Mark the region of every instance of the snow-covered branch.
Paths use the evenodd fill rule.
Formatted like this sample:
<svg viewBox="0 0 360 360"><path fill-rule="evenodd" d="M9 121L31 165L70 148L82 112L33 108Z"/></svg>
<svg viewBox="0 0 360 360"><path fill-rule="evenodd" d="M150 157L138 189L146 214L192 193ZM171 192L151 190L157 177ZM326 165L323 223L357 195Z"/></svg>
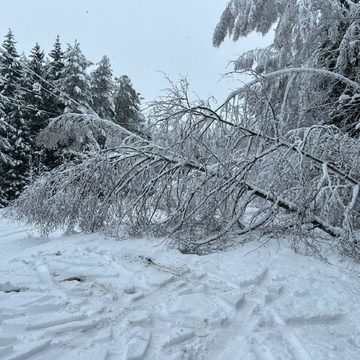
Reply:
<svg viewBox="0 0 360 360"><path fill-rule="evenodd" d="M97 115L90 115L71 113L67 113L51 120L48 126L41 131L37 138L37 142L44 147L51 149L62 147L77 151L97 151L101 149L115 147L121 144L124 139L128 137L138 138L138 135L134 134L128 130L112 121L99 118Z"/></svg>
<svg viewBox="0 0 360 360"><path fill-rule="evenodd" d="M227 98L226 102L230 101L234 97L242 95L244 93L248 92L251 87L266 80L270 80L270 79L291 74L308 74L312 75L316 74L326 78L328 78L340 81L357 91L360 91L360 84L338 73L330 71L323 69L311 68L307 68L291 68L283 69L265 74L262 75L238 89L232 92Z"/></svg>
<svg viewBox="0 0 360 360"><path fill-rule="evenodd" d="M169 94L153 104L152 115L152 141L127 133L103 120L96 119L88 115L59 119L53 123L59 129L65 126L69 135L73 126L80 127L84 126L97 143L97 129L107 132L116 139L122 139L117 145L100 151L78 163L57 169L35 182L14 204L13 210L16 217L35 223L45 232L60 227L79 226L86 231L93 231L100 228L124 225L131 232L177 237L186 243L189 249L201 251L211 244L232 234L240 236L269 226L284 228L307 228L320 229L332 237L339 238L350 237L349 229L358 227L357 213L360 203L353 193L359 184L358 157L353 155L359 145L358 141L340 133L335 127L314 127L289 133L286 137L273 137L254 128L242 125L240 109L213 109L206 102L190 102L186 87L171 89Z"/></svg>

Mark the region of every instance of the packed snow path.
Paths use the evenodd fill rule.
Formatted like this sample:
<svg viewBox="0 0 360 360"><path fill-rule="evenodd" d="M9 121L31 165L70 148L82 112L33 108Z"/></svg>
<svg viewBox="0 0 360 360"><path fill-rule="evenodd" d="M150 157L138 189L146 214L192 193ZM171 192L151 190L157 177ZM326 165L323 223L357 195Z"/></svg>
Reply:
<svg viewBox="0 0 360 360"><path fill-rule="evenodd" d="M270 245L252 252L254 244L207 256L183 255L153 240L137 240L115 241L96 234L57 237L41 239L19 224L0 219L0 359L13 360L27 359L146 360L157 359L220 360L279 360L360 359L360 292L359 269L354 265L331 258L331 266L314 258L296 254L285 246L280 249Z"/></svg>

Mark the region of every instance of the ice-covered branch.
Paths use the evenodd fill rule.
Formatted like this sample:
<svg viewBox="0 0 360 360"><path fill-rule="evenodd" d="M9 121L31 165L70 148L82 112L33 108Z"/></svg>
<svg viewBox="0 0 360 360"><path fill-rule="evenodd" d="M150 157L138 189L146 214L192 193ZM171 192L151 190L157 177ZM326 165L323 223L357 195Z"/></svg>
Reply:
<svg viewBox="0 0 360 360"><path fill-rule="evenodd" d="M124 226L130 232L174 237L179 239L193 249L200 249L231 235L241 236L267 227L305 230L311 224L312 229L319 229L333 237L348 241L352 238L346 229L354 229L358 224L357 212L360 205L353 192L358 186L360 175L358 170L358 141L339 132L335 127L323 126L301 129L276 137L261 129L238 108L212 109L209 103L190 100L183 85L180 89L172 88L170 94L160 99L152 108L152 141L127 132L104 121L84 114L79 118L62 118L53 124L60 131L65 125L67 137L75 127L84 127L83 132L97 141L97 133L103 131L120 142L112 147L96 152L79 163L59 168L39 179L12 205L16 217L34 223L45 232L60 227L78 226L85 231ZM269 122L275 121L271 115Z"/></svg>
<svg viewBox="0 0 360 360"><path fill-rule="evenodd" d="M261 75L256 79L248 83L244 86L232 92L227 98L226 102L230 101L231 99L244 93L248 92L251 87L266 80L286 75L295 74L307 74L312 75L316 74L326 78L337 80L349 86L355 90L360 91L360 84L338 73L330 71L323 69L311 68L307 68L291 68L283 69L269 73Z"/></svg>

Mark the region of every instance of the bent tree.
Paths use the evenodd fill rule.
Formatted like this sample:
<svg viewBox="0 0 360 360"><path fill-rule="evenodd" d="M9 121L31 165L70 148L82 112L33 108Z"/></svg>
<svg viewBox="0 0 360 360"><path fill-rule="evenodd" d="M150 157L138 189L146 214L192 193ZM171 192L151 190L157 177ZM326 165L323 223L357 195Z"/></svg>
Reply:
<svg viewBox="0 0 360 360"><path fill-rule="evenodd" d="M186 80L170 84L168 91L152 104L148 119L150 126L146 138L117 124L109 124L93 115L64 115L49 123L59 131L54 134L49 127L38 137L44 141L81 144L73 139L74 129L94 146L87 147L82 161L57 168L32 184L13 205L11 210L16 217L37 224L45 233L57 227L80 226L85 232L122 225L137 234L151 234L179 239L183 250L202 252L235 236L242 241L249 239L252 233L274 235L278 233L299 234L314 232L319 239L322 231L342 251L360 260L357 230L360 224L359 207L360 164L356 98L360 88L357 67L351 70L356 45L352 40L357 33L358 5L356 1L299 1L291 3L280 1L231 0L215 30L214 44L219 46L228 33L236 39L253 31L268 32L276 22L275 43L268 48L243 54L236 63L236 70L250 70L255 79L233 92L221 106L215 108L210 101L191 99ZM329 22L335 16L338 22Z"/></svg>
<svg viewBox="0 0 360 360"><path fill-rule="evenodd" d="M212 109L209 103L189 100L187 83L182 81L179 85L173 83L168 93L153 104L151 116L152 128L152 142L113 123L110 129L103 125L104 120L92 118L92 125L114 134L114 126L117 126L119 144L91 154L80 163L61 167L38 180L15 202L12 211L16 210L16 216L36 224L44 231L77 224L85 231L94 231L104 226L123 224L136 233L177 236L189 251L201 251L209 245L232 235L244 235L257 230L264 230L268 232L319 229L338 240L343 250L356 251L354 230L358 225L359 156L356 156L360 143L331 124L293 130L281 136L268 129L261 130L242 113L241 106L230 99L220 108ZM77 122L88 115L76 115ZM274 125L274 119L268 119L269 127ZM243 88L252 91L251 83ZM243 124L244 117L249 124Z"/></svg>

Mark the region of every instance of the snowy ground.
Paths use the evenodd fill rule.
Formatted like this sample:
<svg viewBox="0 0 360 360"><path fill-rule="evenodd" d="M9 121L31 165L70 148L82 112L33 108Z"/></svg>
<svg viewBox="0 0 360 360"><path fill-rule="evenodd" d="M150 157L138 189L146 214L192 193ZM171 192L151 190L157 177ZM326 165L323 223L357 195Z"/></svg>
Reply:
<svg viewBox="0 0 360 360"><path fill-rule="evenodd" d="M37 237L20 224L0 220L0 360L29 359L84 359L89 360L122 359L135 360L144 359L265 360L292 359L301 360L360 359L360 285L358 268L333 258L330 266L314 258L295 254L285 246L279 250L275 244L253 251L254 244L203 257L182 254L150 240L115 241L98 235L55 236L50 240Z"/></svg>

